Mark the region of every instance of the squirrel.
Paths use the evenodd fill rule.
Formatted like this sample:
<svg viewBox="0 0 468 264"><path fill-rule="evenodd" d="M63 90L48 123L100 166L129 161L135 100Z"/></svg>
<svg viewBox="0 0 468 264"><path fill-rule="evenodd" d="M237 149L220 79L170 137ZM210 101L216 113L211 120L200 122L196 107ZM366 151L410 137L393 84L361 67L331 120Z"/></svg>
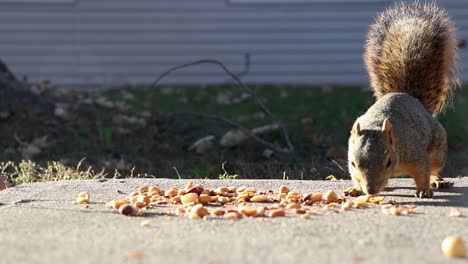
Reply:
<svg viewBox="0 0 468 264"><path fill-rule="evenodd" d="M364 60L376 101L365 114L357 118L352 128L348 144L348 166L354 186L345 190L345 195L377 194L383 190L389 178L395 176L412 176L416 185L416 197L430 199L433 195L433 188L450 188L453 184L442 179L438 174L445 164L447 156L447 138L445 128L434 118L442 112L450 100L454 88L458 83L456 76L456 63L457 40L453 24L444 10L432 3L421 4L417 2L395 4L377 16L374 23L370 26L365 45Z"/></svg>

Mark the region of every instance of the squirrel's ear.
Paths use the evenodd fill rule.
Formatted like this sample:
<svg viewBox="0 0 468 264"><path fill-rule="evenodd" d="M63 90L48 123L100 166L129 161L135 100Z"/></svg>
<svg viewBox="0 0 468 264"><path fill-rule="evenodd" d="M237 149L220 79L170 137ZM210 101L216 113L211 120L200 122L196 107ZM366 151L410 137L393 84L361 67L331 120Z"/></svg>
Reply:
<svg viewBox="0 0 468 264"><path fill-rule="evenodd" d="M388 119L385 119L382 125L382 132L384 132L388 135L389 139L390 146L391 145L393 144L392 125Z"/></svg>
<svg viewBox="0 0 468 264"><path fill-rule="evenodd" d="M353 124L352 133L356 135L360 135L361 131L361 130L360 126L359 121L356 121L354 125Z"/></svg>
<svg viewBox="0 0 468 264"><path fill-rule="evenodd" d="M392 125L388 119L385 119L382 126L382 132L385 132L390 133L392 130Z"/></svg>

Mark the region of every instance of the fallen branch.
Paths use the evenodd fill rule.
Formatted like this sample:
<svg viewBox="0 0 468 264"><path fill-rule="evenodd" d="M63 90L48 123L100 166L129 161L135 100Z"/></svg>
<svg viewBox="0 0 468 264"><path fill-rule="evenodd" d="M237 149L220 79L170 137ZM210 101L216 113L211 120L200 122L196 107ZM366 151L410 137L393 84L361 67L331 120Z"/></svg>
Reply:
<svg viewBox="0 0 468 264"><path fill-rule="evenodd" d="M248 136L243 132L239 130L231 130L224 134L220 141L220 145L224 147L232 147L238 145L248 139ZM271 125L267 125L260 127L255 128L250 131L255 135L259 135L267 133L278 130L280 128L278 124L269 124Z"/></svg>
<svg viewBox="0 0 468 264"><path fill-rule="evenodd" d="M210 116L210 119L214 119L220 121L222 121L238 128L250 137L254 139L258 142L263 141L263 144L267 146L267 144L271 147L267 147L275 152L282 153L289 153L294 152L294 147L291 142L289 136L288 132L284 124L280 120L276 118L273 114L264 104L259 98L256 94L255 91L246 85L220 61L212 59L204 59L176 66L169 69L161 74L153 83L151 88L156 88L161 80L165 77L171 73L180 69L196 65L205 64L213 64L218 66L228 75L235 81L238 87L243 89L251 95L255 102L265 114L271 118L274 124L277 124L281 129L283 136L288 148L288 151L281 150L276 147L272 144L257 137L252 133L248 130L244 128L239 124L235 122L219 116L207 115L197 113L193 113L202 117L206 117ZM251 136L255 136L255 138Z"/></svg>
<svg viewBox="0 0 468 264"><path fill-rule="evenodd" d="M289 154L292 152L290 151L279 148L271 143L260 138L248 129L244 128L243 126L236 122L223 117L222 116L205 114L201 113L191 112L172 112L174 113L170 113L167 115L178 116L176 115L183 116L193 116L202 118L209 119L222 122L234 127L241 131L255 141L263 145L267 148L270 149L275 152L282 154Z"/></svg>

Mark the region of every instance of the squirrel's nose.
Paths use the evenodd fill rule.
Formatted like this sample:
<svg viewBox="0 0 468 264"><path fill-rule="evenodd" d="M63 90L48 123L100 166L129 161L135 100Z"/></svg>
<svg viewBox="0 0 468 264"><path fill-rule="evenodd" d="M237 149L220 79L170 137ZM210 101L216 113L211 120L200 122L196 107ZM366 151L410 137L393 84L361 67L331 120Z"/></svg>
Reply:
<svg viewBox="0 0 468 264"><path fill-rule="evenodd" d="M378 191L376 190L378 189L373 186L371 186L367 185L366 188L367 186L366 190L367 188L367 194L372 195L377 194Z"/></svg>

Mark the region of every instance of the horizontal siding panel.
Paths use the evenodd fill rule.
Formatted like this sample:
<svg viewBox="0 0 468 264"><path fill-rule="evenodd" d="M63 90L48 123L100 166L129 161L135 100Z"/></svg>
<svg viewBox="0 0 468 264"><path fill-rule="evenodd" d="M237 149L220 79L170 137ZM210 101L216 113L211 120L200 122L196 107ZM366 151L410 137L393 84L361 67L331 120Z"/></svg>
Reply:
<svg viewBox="0 0 468 264"><path fill-rule="evenodd" d="M291 56L292 55L277 55L259 56L253 53L250 60L252 65L258 66L264 64L268 65L274 63L280 63L302 65L315 65L318 63L337 64L341 64L352 61L357 62L361 61L362 56L358 55L343 54L343 56L333 56L331 55L327 57L323 56L316 58L315 54L307 54ZM171 56L113 56L103 56L99 57L99 61L105 64L117 64L121 63L131 66L148 66L163 65L167 67L172 65L181 64L197 60L209 58L208 57L194 56L189 58L181 56L177 57ZM96 56L86 55L88 56L43 56L38 57L24 56L7 56L6 62L14 64L25 64L29 62L33 65L42 61L46 61L55 65L66 66L70 63L74 62L78 59L81 64L86 65L91 65L97 62ZM226 65L239 64L244 65L244 58L243 54L232 56L223 56L218 58Z"/></svg>
<svg viewBox="0 0 468 264"><path fill-rule="evenodd" d="M158 44L176 44L182 42L189 44L204 44L219 45L246 42L260 43L265 42L285 43L296 42L306 42L315 41L313 42L328 41L334 42L341 41L357 41L364 42L364 33L360 36L355 33L339 33L331 32L322 35L310 34L296 34L292 33L284 34L254 34L242 32L237 34L225 33L217 35L206 33L189 33L181 35L177 34L158 34L156 38L153 34L137 34L139 33L130 34L125 32L120 34L80 34L81 42L89 44L101 44L118 43L119 45L128 44L153 43L156 39ZM39 34L9 34L7 39L2 39L2 44L17 44L23 41L34 41L36 44L41 45L49 43L76 44L75 31L68 34L55 35Z"/></svg>
<svg viewBox="0 0 468 264"><path fill-rule="evenodd" d="M79 26L80 30L84 30L93 32L102 29L109 29L112 31L164 31L170 30L175 32L184 30L189 31L231 31L229 30L238 31L240 30L245 31L247 27L251 31L267 29L279 31L287 29L292 29L304 31L314 29L322 30L333 29L343 30L343 23L338 22L320 23L314 23L306 24L301 22L273 23L269 21L263 22L251 23L242 21L226 23L221 21L215 23L211 22L181 23L176 22L168 24L166 23L133 23L117 22L95 23L76 23L72 21L68 23L40 23L34 24L28 23L0 24L0 30L7 32L9 31L26 30L34 31L38 29L46 28L49 30L56 30L73 28ZM363 28L367 28L369 23L362 21L349 21L348 27Z"/></svg>
<svg viewBox="0 0 468 264"><path fill-rule="evenodd" d="M79 45L80 49L89 51L107 53L111 52L130 51L136 50L139 52L149 52L153 54L169 52L178 52L183 49L195 52L212 52L214 53L226 51L250 51L254 52L259 51L298 51L302 51L309 52L325 50L354 50L362 45L362 41L350 41L346 44L350 46L345 47L340 43L300 42L291 43L287 44L276 42L271 43L266 47L260 43L255 43L237 42L232 45L215 45L210 43L203 45L194 45L188 48L186 43L182 42L168 44L164 43L160 44L157 40L154 44L142 43L131 43L129 44L113 42L114 43L95 44L87 43ZM59 43L55 45L35 43L33 47L22 47L17 45L2 43L0 42L0 50L19 51L28 50L29 52L36 51L46 51L63 50L68 51L71 49L75 49L79 46L76 44L65 44Z"/></svg>
<svg viewBox="0 0 468 264"><path fill-rule="evenodd" d="M149 67L144 69L129 67L125 64L120 65L107 65L103 66L95 65L88 65L85 67L81 66L69 71L63 70L63 66L44 65L39 68L35 67L23 67L22 69L27 72L33 72L36 70L43 72L56 72L60 71L64 74L69 75L83 74L87 75L99 72L99 73L106 72L112 74L126 74L132 76L149 76L166 71L168 67L161 66L155 67ZM324 66L309 64L307 68L302 65L265 65L249 72L254 75L270 73L274 74L283 73L294 73L301 74L322 73L334 71L338 71L344 73L362 73L363 68L362 64L348 65L322 65ZM212 73L217 72L222 73L221 69L217 67L198 66L190 69L179 70L186 75L197 75L207 73ZM227 68L241 70L245 67L241 64L235 65L228 65Z"/></svg>
<svg viewBox="0 0 468 264"><path fill-rule="evenodd" d="M353 83L367 85L368 80L362 61L364 39L370 23L377 12L385 8L385 3L359 4L346 3L336 4L228 5L226 1L204 0L195 1L151 0L130 1L126 0L80 0L72 5L0 4L0 31L2 38L0 45L0 57L11 66L12 70L19 75L27 75L32 79L48 79L60 85L79 86L95 85L99 87L129 82L143 84L152 82L157 75L173 66L199 59L210 58L222 60L234 73L245 69L244 53L250 53L250 70L244 80L259 83L327 83L346 84ZM201 65L175 73L164 80L168 83L209 83L224 82L227 78L218 67ZM448 12L454 19L461 38L468 39L468 3L464 0L444 2ZM461 65L468 65L468 50L460 50ZM462 69L461 78L468 81L466 70Z"/></svg>

